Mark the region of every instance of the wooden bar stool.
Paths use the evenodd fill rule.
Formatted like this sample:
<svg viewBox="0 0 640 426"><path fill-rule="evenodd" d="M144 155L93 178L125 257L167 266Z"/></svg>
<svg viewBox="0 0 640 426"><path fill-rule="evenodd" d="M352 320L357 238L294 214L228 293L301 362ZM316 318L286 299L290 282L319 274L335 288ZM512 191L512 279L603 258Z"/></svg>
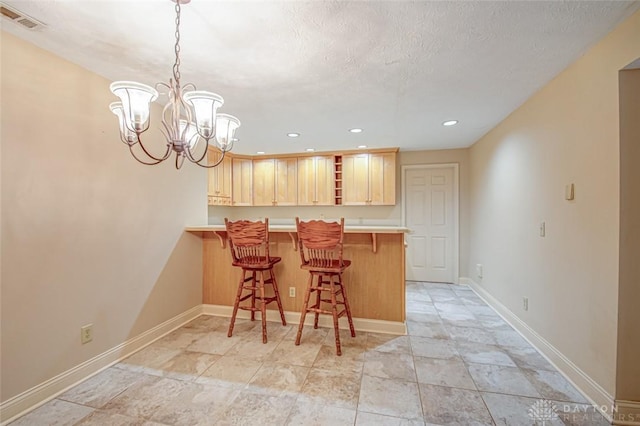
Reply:
<svg viewBox="0 0 640 426"><path fill-rule="evenodd" d="M314 313L314 329L318 328L319 314L331 314L333 318L337 356L341 356L341 350L338 319L346 314L352 337L356 336L347 296L342 281L342 273L352 262L343 259L344 217L338 223L312 220L308 222L302 222L296 216L296 224L299 248L301 259L301 268L309 271L308 287L306 292L295 344L300 344L306 313L310 312ZM309 306L311 295L314 291L316 296L312 306ZM322 309L321 303L330 304L331 310ZM329 292L328 298L323 298L322 292ZM338 312L338 305L342 305L343 309Z"/></svg>
<svg viewBox="0 0 640 426"><path fill-rule="evenodd" d="M255 222L243 220L232 222L225 218L225 224L227 232L229 246L232 256L232 265L242 268L242 276L239 282L228 334L231 338L238 309L251 311L251 321L255 321L255 312L260 310L261 314L263 343L267 343L266 314L266 306L276 300L283 325L287 325L284 314L277 284L273 269L274 265L281 261L281 257L269 257L269 245L268 218L263 222L259 221ZM272 286L274 296L265 296L265 287L268 283ZM239 305L246 300L250 300L250 305ZM268 276L265 280L265 272L268 272Z"/></svg>

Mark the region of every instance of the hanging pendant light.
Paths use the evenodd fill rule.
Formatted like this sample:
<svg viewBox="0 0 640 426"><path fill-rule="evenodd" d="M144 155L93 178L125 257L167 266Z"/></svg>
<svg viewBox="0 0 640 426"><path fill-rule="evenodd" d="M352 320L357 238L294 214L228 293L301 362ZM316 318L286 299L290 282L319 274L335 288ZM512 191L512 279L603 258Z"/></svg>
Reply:
<svg viewBox="0 0 640 426"><path fill-rule="evenodd" d="M171 0L176 3L175 61L173 67L173 77L169 80L169 84L157 83L156 88L140 83L128 81L117 81L110 84L110 89L121 101L110 103L110 109L118 118L121 139L129 148L131 153L136 160L144 164L151 165L157 164L167 159L175 152L175 165L179 170L185 158L200 166L208 168L214 167L221 163L226 153L232 149L235 138L235 132L240 126L240 121L233 116L216 112L225 103L221 96L211 92L198 90L191 83L181 86L180 79L180 20L181 4L187 4L191 0ZM166 89L168 100L162 111L161 130L166 140L166 151L160 156L152 155L144 145L140 136L150 127L150 104L158 98L158 86ZM201 138L208 145L212 145L222 153L215 164L206 165L207 148L203 149L201 154L196 154ZM133 149L138 144L146 157L140 158Z"/></svg>

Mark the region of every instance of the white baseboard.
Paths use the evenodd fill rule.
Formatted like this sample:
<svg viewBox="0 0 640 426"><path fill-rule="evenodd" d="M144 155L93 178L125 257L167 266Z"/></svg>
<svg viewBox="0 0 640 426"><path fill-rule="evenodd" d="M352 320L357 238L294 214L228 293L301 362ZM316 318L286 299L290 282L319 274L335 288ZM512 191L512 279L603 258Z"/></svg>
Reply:
<svg viewBox="0 0 640 426"><path fill-rule="evenodd" d="M1 403L0 408L0 425L5 425L16 418L32 410L45 403L79 383L100 372L190 321L196 318L202 314L202 305L198 305L193 308L147 331L56 376Z"/></svg>
<svg viewBox="0 0 640 426"><path fill-rule="evenodd" d="M406 335L407 331L405 323L399 322L370 319L357 318L353 317L354 328L359 331L402 335ZM231 317L232 313L232 306L220 305L210 305L204 304L202 314L209 315L227 317ZM285 311L285 319L288 324L298 324L300 320L300 312L295 312ZM319 319L319 326L333 328L333 321L331 316L327 315L321 315ZM270 309L267 312L267 321L280 322L280 316L278 311ZM250 312L242 310L238 310L237 318L241 318L246 319L250 318ZM305 325L313 325L313 315L307 314L305 321ZM340 320L338 326L342 329L348 329L348 322L345 320ZM258 313L257 318L260 318Z"/></svg>
<svg viewBox="0 0 640 426"><path fill-rule="evenodd" d="M489 305L495 310L536 349L588 399L608 420L612 422L612 413L614 405L614 398L603 388L562 353L523 321L494 297L486 290L471 279L465 277L460 279L460 283L468 285L474 291Z"/></svg>
<svg viewBox="0 0 640 426"><path fill-rule="evenodd" d="M613 425L628 426L640 426L640 402L634 401L615 400L615 408L614 412Z"/></svg>

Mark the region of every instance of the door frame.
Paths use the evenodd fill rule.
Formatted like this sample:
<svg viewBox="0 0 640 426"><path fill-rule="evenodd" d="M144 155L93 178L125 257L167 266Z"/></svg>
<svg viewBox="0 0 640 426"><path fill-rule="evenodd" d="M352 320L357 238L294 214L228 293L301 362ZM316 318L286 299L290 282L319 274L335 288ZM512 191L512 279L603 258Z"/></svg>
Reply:
<svg viewBox="0 0 640 426"><path fill-rule="evenodd" d="M460 245L459 238L459 163L437 163L433 164L402 165L401 170L402 211L402 226L406 228L406 174L408 170L425 169L450 168L453 169L453 197L454 231L453 240L454 244L453 251L454 255L453 264L453 284L459 284L459 260L460 256L459 249ZM405 237L405 249L408 245ZM406 273L406 262L405 264L405 275Z"/></svg>

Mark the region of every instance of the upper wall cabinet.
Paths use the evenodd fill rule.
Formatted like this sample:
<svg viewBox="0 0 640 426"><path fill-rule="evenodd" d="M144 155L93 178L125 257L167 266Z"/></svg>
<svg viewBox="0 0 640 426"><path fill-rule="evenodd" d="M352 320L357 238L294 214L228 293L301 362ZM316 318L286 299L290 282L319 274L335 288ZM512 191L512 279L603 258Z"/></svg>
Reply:
<svg viewBox="0 0 640 426"><path fill-rule="evenodd" d="M304 205L319 206L342 205L395 205L396 156L397 149L387 148L363 152L358 150L338 152L329 154L270 157L258 157L228 154L219 166L209 170L209 205L254 206L287 206ZM213 150L209 150L209 165L218 160L220 154Z"/></svg>
<svg viewBox="0 0 640 426"><path fill-rule="evenodd" d="M231 157L225 156L219 165L208 170L208 205L231 205L232 165ZM208 166L217 163L222 155L219 151L212 149L208 149Z"/></svg>
<svg viewBox="0 0 640 426"><path fill-rule="evenodd" d="M232 206L252 206L253 182L252 170L253 162L251 158L245 158L233 157L232 162Z"/></svg>
<svg viewBox="0 0 640 426"><path fill-rule="evenodd" d="M297 187L298 196L297 205L334 205L335 199L334 156L314 156L312 157L301 157L297 159L298 184Z"/></svg>
<svg viewBox="0 0 640 426"><path fill-rule="evenodd" d="M264 159L253 159L253 206L279 206L296 205L297 201L297 158L264 158Z"/></svg>
<svg viewBox="0 0 640 426"><path fill-rule="evenodd" d="M395 184L396 152L377 152L375 153L347 154L342 156L342 204L347 205L395 205Z"/></svg>
<svg viewBox="0 0 640 426"><path fill-rule="evenodd" d="M276 205L280 206L297 205L297 158L283 158L281 159L275 159L275 197Z"/></svg>

